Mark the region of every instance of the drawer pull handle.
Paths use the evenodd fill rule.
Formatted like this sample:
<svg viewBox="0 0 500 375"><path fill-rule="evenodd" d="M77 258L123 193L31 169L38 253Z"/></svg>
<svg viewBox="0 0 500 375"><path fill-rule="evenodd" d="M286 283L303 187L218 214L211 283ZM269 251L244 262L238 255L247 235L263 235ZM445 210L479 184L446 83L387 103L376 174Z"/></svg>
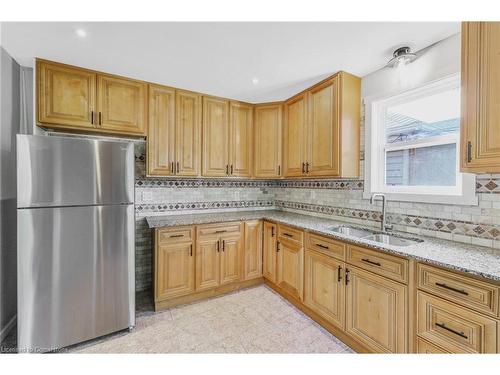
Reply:
<svg viewBox="0 0 500 375"><path fill-rule="evenodd" d="M350 280L349 277L350 270L346 268L345 273L345 283L346 287L348 285Z"/></svg>
<svg viewBox="0 0 500 375"><path fill-rule="evenodd" d="M228 231L226 230L219 230L215 231L215 233L223 233Z"/></svg>
<svg viewBox="0 0 500 375"><path fill-rule="evenodd" d="M448 327L443 323L435 323L435 325L448 331L466 339L468 339L468 336L465 335L464 332L459 332L453 329Z"/></svg>
<svg viewBox="0 0 500 375"><path fill-rule="evenodd" d="M182 237L185 235L181 234L177 234L175 235L171 235L170 238L175 238Z"/></svg>
<svg viewBox="0 0 500 375"><path fill-rule="evenodd" d="M293 235L288 233L284 233L282 234L288 237L293 237Z"/></svg>
<svg viewBox="0 0 500 375"><path fill-rule="evenodd" d="M435 285L439 287L447 289L467 296L470 294L464 290L457 289L449 286L443 283L436 282Z"/></svg>
<svg viewBox="0 0 500 375"><path fill-rule="evenodd" d="M338 266L338 281L339 283L342 279L341 274L342 267L340 266Z"/></svg>
<svg viewBox="0 0 500 375"><path fill-rule="evenodd" d="M274 226L272 226L271 229L271 237L274 237Z"/></svg>
<svg viewBox="0 0 500 375"><path fill-rule="evenodd" d="M382 265L378 262L375 262L368 259L361 259L362 261L373 265L381 267L380 266Z"/></svg>
<svg viewBox="0 0 500 375"><path fill-rule="evenodd" d="M193 246L191 243L190 248L190 255L192 258L193 254Z"/></svg>
<svg viewBox="0 0 500 375"><path fill-rule="evenodd" d="M329 249L329 247L318 243L316 243L316 247L317 246L324 249Z"/></svg>

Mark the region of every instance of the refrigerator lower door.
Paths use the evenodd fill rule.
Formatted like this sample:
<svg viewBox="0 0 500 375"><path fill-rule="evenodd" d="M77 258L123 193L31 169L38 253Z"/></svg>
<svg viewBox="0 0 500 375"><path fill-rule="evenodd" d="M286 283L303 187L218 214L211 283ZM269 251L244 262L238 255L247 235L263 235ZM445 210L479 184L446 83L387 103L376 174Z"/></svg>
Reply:
<svg viewBox="0 0 500 375"><path fill-rule="evenodd" d="M130 327L135 325L134 262L134 205L91 206L29 209L18 209L18 345L20 352L43 352L50 351Z"/></svg>

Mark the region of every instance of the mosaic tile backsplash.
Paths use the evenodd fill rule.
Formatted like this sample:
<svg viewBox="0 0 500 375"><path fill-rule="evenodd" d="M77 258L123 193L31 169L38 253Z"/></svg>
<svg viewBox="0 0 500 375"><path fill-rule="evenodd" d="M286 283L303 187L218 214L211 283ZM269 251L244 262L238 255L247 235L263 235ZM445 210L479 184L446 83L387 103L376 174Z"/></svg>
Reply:
<svg viewBox="0 0 500 375"><path fill-rule="evenodd" d="M136 152L136 291L151 289L152 253L152 241L151 232L147 227L144 217L150 215L157 215L204 212L223 210L240 210L277 208L312 215L335 218L367 226L377 226L380 222L380 202L372 205L363 196L363 179L338 180L263 180L180 178L173 179L145 178L145 167L144 144L137 144ZM477 175L476 191L479 201L479 206L463 206L388 201L387 211L389 223L393 224L395 230L479 245L500 248L500 175Z"/></svg>

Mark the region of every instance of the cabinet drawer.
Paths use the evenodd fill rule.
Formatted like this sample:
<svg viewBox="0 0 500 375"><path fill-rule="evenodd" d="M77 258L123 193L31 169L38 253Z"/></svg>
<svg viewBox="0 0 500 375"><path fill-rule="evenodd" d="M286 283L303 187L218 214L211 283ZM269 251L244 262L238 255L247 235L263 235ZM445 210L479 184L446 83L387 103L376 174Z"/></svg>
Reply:
<svg viewBox="0 0 500 375"><path fill-rule="evenodd" d="M160 244L190 241L194 238L194 227L175 227L173 228L158 229L158 240Z"/></svg>
<svg viewBox="0 0 500 375"><path fill-rule="evenodd" d="M499 287L471 278L427 265L418 263L418 288L462 305L482 312L489 315L498 316L498 305Z"/></svg>
<svg viewBox="0 0 500 375"><path fill-rule="evenodd" d="M282 225L278 225L278 236L290 240L301 243L302 245L303 241L303 231L290 227Z"/></svg>
<svg viewBox="0 0 500 375"><path fill-rule="evenodd" d="M359 267L381 275L397 281L407 282L408 276L408 260L377 251L351 245L347 246L347 257L346 261Z"/></svg>
<svg viewBox="0 0 500 375"><path fill-rule="evenodd" d="M197 236L211 236L216 235L218 236L228 234L237 234L242 232L242 222L232 222L230 223L203 225L197 227Z"/></svg>
<svg viewBox="0 0 500 375"><path fill-rule="evenodd" d="M417 338L417 353L422 354L449 354L449 352L448 352L443 349L420 338Z"/></svg>
<svg viewBox="0 0 500 375"><path fill-rule="evenodd" d="M431 343L436 345L452 353L495 353L497 349L497 325L496 321L468 309L427 294L418 290L417 297L417 334Z"/></svg>
<svg viewBox="0 0 500 375"><path fill-rule="evenodd" d="M306 248L317 251L329 256L331 256L340 260L345 260L345 249L346 245L342 242L339 242L329 238L314 234L308 233L306 236Z"/></svg>

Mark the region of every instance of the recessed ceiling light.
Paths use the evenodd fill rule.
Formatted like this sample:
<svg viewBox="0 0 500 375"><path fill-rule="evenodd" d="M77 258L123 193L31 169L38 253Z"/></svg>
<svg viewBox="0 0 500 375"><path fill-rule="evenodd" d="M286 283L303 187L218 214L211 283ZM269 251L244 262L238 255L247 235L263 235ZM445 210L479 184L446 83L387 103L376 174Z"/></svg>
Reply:
<svg viewBox="0 0 500 375"><path fill-rule="evenodd" d="M83 38L87 36L87 32L83 29L81 28L77 28L75 31L76 35L79 37Z"/></svg>
<svg viewBox="0 0 500 375"><path fill-rule="evenodd" d="M252 82L255 86L256 85L259 83L259 79L256 77L254 78L252 78Z"/></svg>
<svg viewBox="0 0 500 375"><path fill-rule="evenodd" d="M410 47L406 46L399 48L395 50L393 54L393 58L387 63L387 66L392 67L398 68L399 67L410 63L416 59L417 55L414 53L412 53Z"/></svg>

